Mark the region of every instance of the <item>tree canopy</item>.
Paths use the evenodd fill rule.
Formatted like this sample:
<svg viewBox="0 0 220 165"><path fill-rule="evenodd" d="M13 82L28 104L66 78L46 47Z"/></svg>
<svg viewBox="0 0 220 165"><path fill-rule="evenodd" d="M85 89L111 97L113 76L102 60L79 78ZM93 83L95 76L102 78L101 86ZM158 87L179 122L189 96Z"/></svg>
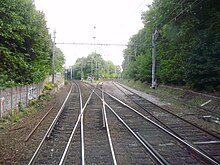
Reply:
<svg viewBox="0 0 220 165"><path fill-rule="evenodd" d="M55 65L55 69L54 67L55 71L56 72L64 73L64 69L63 65L65 64L65 60L64 55L60 48L56 47L55 50L55 60L54 58Z"/></svg>
<svg viewBox="0 0 220 165"><path fill-rule="evenodd" d="M0 87L6 87L15 86L20 84L24 84L35 83L40 81L50 74L51 70L52 48L52 40L47 28L44 14L36 9L34 5L31 0L1 0L0 7L0 69Z"/></svg>
<svg viewBox="0 0 220 165"><path fill-rule="evenodd" d="M216 0L199 1L195 0L185 0L181 1L175 0L154 0L154 1L147 11L142 14L142 19L144 24L144 28L130 38L129 44L128 48L124 50L123 75L125 78L151 82L152 48L152 34L157 29L159 35L156 41L156 74L157 80L161 83L187 86L194 89L215 91L220 88L220 17L220 2Z"/></svg>
<svg viewBox="0 0 220 165"><path fill-rule="evenodd" d="M114 65L112 61L105 61L100 54L95 53L91 53L86 57L78 58L73 66L72 65L73 78L78 79L82 79L80 78L87 79L88 77L92 77L97 80L97 79L101 78L102 79L112 79L119 78L121 74L121 67L119 66ZM68 78L70 78L70 69L68 73Z"/></svg>

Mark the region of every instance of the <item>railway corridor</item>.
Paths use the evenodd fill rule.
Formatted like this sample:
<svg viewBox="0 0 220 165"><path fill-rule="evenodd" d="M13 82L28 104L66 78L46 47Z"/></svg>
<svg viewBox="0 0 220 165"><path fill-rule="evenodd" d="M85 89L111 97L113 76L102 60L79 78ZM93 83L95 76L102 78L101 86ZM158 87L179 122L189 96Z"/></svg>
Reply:
<svg viewBox="0 0 220 165"><path fill-rule="evenodd" d="M73 81L69 95L60 110L35 152L30 159L29 164L103 164L170 164L220 164L220 154L217 152L220 147L220 135L216 134L215 135L188 123L186 128L184 120L172 116L172 121L166 123L164 118L167 114L160 116L153 116L143 108L137 108L126 93L134 97L134 94L121 87L120 91L112 82L103 82L96 85L89 84L78 81ZM199 138L197 134L190 134L190 131L184 130L188 128L199 130L199 134L203 136L207 140L215 141L216 146L212 148L210 144L207 144L206 147L200 148L192 143ZM149 102L147 103L138 103L153 112L152 108L159 113L159 108ZM177 132L177 128L173 122L180 121L178 127L181 131ZM141 100L141 98L135 98L136 100ZM198 139L202 141L202 136Z"/></svg>

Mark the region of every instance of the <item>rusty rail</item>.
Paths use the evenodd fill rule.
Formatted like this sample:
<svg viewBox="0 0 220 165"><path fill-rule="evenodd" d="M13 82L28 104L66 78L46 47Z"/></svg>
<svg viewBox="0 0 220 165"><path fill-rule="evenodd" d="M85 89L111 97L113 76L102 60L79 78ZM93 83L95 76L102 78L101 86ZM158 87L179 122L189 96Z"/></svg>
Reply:
<svg viewBox="0 0 220 165"><path fill-rule="evenodd" d="M42 122L50 112L53 108L53 105L48 111L41 119L37 124L28 135L25 139L24 141L27 142L32 135L36 130Z"/></svg>

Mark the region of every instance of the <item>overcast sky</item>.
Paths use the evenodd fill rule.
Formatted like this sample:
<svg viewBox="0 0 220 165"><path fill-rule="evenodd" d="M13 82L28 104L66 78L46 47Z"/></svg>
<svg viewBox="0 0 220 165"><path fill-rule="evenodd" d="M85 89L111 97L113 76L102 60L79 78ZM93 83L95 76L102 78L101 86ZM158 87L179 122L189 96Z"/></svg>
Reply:
<svg viewBox="0 0 220 165"><path fill-rule="evenodd" d="M147 5L151 4L153 0L35 0L35 4L37 9L43 11L46 16L47 24L51 34L53 33L54 29L56 29L56 43L64 42L87 43L98 43L105 44L103 43L118 44L127 44L130 37L138 32L143 26L141 19L141 12L147 10ZM81 57L85 57L89 54L95 51L103 56L104 59L113 61L113 63L117 65L121 65L123 60L123 55L122 51L127 47L113 46L92 46L70 45L62 45L56 44L61 49L65 56L66 62L66 67L74 64L76 59ZM93 39L94 35L97 38Z"/></svg>

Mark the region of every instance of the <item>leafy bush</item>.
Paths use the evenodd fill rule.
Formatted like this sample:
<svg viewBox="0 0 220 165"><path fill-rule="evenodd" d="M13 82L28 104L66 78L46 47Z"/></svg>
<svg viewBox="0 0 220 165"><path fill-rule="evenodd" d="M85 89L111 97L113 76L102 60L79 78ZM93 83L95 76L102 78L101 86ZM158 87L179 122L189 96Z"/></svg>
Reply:
<svg viewBox="0 0 220 165"><path fill-rule="evenodd" d="M47 82L44 87L44 91L47 90L52 90L55 86L56 85L52 84L52 82Z"/></svg>
<svg viewBox="0 0 220 165"><path fill-rule="evenodd" d="M36 10L34 5L31 0L1 0L0 11L0 52L0 87L9 87L16 86L22 84L29 84L38 82L44 79L50 73L51 69L51 40L43 13Z"/></svg>

